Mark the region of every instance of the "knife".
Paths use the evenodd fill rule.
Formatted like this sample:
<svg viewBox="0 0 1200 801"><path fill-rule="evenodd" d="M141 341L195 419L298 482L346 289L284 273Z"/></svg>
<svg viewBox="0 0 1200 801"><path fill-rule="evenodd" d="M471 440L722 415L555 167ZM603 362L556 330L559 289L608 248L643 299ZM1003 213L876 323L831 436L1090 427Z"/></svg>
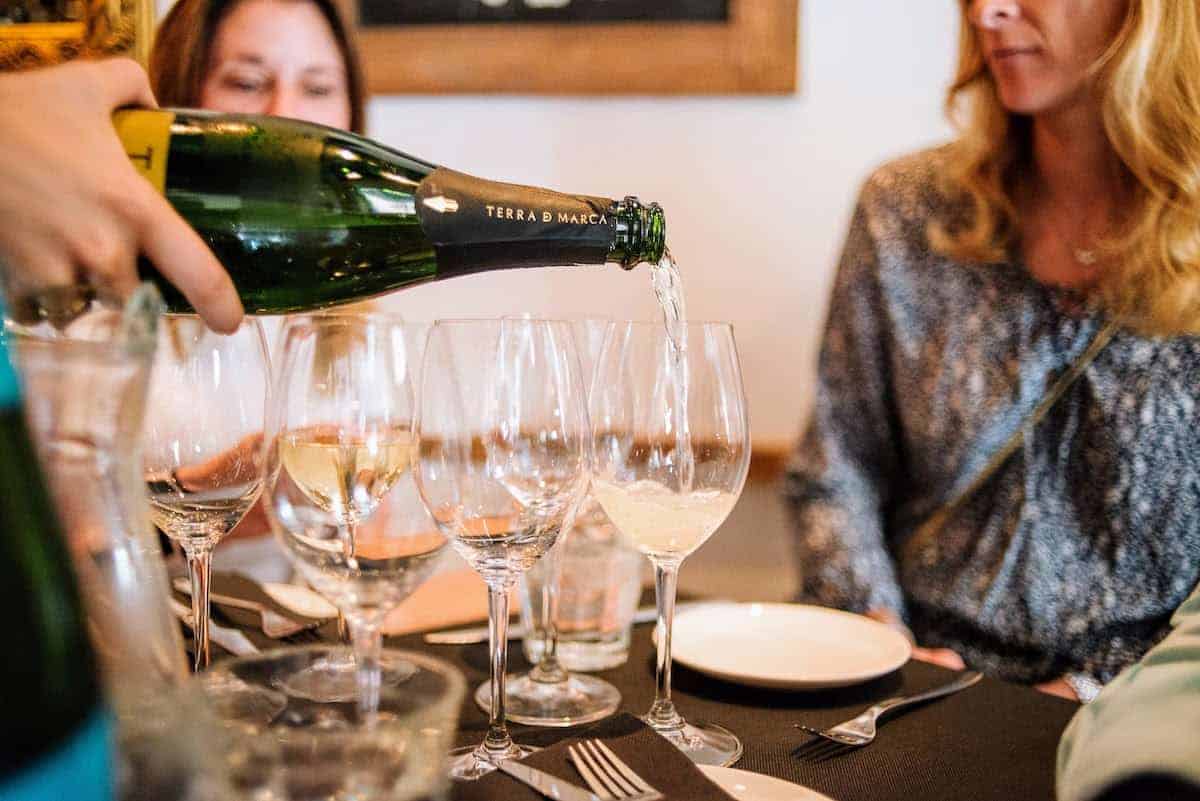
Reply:
<svg viewBox="0 0 1200 801"><path fill-rule="evenodd" d="M601 801L600 797L583 788L543 771L528 766L513 760L503 760L495 763L498 769L527 785L547 798L563 801Z"/></svg>
<svg viewBox="0 0 1200 801"><path fill-rule="evenodd" d="M488 625L482 625L463 628L434 631L424 634L423 641L429 644L448 645L465 645L487 642L489 633ZM654 622L657 616L656 606L643 606L636 610L632 620L634 624ZM518 623L511 623L508 628L508 639L521 639L527 634L526 627ZM676 604L676 611L680 612L714 602L710 601L696 601Z"/></svg>
<svg viewBox="0 0 1200 801"><path fill-rule="evenodd" d="M210 620L208 628L210 640L236 656L240 656L258 653L259 649L239 630L225 627L215 623ZM169 598L169 603L174 614L187 626L194 629L194 624L191 609L173 598Z"/></svg>

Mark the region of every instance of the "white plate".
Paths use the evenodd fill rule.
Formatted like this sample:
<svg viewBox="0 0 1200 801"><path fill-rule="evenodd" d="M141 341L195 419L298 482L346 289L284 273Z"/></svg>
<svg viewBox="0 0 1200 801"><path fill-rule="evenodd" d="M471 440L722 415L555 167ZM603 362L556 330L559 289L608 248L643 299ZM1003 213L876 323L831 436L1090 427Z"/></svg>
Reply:
<svg viewBox="0 0 1200 801"><path fill-rule="evenodd" d="M760 687L787 689L815 689L847 686L882 676L901 667L911 656L911 645L897 630L859 615L821 607L792 604L749 603L708 605L679 613L674 623L672 649L674 661L723 680Z"/></svg>
<svg viewBox="0 0 1200 801"><path fill-rule="evenodd" d="M737 801L832 801L828 797L799 785L765 775L732 768L705 766L699 766L701 772Z"/></svg>

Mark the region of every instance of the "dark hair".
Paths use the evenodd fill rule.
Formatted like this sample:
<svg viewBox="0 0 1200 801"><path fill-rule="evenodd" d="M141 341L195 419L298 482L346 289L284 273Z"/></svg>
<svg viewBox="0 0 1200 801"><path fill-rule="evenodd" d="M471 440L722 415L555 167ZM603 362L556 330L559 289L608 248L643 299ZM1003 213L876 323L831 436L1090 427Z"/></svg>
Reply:
<svg viewBox="0 0 1200 801"><path fill-rule="evenodd" d="M241 0L177 0L158 28L149 62L150 81L156 98L162 106L194 107L198 105L207 70L212 42L220 23ZM364 84L356 47L337 7L334 0L292 0L296 2L313 2L328 23L338 45L345 69L350 107L350 130L360 134L364 132L365 114Z"/></svg>

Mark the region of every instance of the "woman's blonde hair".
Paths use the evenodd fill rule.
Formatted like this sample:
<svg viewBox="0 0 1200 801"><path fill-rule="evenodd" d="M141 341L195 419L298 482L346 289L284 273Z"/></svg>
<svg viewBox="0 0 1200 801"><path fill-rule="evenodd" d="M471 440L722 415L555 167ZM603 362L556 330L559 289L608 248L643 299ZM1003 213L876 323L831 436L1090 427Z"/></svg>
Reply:
<svg viewBox="0 0 1200 801"><path fill-rule="evenodd" d="M1109 312L1140 332L1157 335L1200 331L1200 4L1195 0L1130 0L1125 20L1093 71L1107 137L1122 166L1133 202L1117 233L1101 244L1107 266L1093 290ZM1020 223L1014 194L1030 163L1030 118L1006 111L985 63L981 43L967 16L968 0L963 0L959 64L947 97L947 109L962 134L953 146L951 190L966 199L968 214L954 226L930 228L932 245L949 256L971 262L1001 262L1016 245Z"/></svg>

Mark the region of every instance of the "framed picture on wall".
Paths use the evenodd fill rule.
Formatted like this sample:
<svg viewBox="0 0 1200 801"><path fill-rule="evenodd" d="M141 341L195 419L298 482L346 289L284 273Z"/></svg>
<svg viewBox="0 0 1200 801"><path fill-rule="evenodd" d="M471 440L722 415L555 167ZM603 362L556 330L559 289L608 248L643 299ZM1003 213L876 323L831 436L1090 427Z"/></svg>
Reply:
<svg viewBox="0 0 1200 801"><path fill-rule="evenodd" d="M349 20L354 21L361 44L369 91L383 94L500 93L533 94L785 94L795 91L798 0L340 0Z"/></svg>
<svg viewBox="0 0 1200 801"><path fill-rule="evenodd" d="M152 0L0 0L0 71L25 69L57 63L75 58L128 55L146 64L153 31L154 11Z"/></svg>

